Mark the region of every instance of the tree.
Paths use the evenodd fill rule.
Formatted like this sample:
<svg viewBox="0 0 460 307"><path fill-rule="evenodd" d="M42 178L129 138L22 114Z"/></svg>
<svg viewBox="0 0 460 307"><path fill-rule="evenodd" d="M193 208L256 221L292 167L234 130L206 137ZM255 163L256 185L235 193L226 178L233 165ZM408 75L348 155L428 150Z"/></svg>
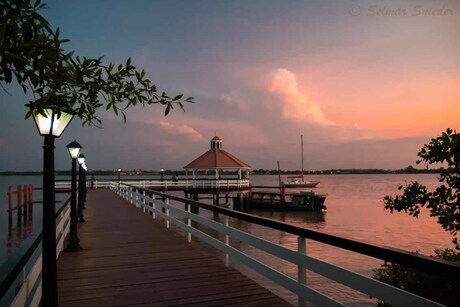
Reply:
<svg viewBox="0 0 460 307"><path fill-rule="evenodd" d="M429 192L425 186L417 182L412 182L405 187L402 195L394 196L385 196L384 200L385 208L391 211L403 211L414 217L418 216L422 207L426 207L430 211L430 215L437 218L438 223L442 226L444 230L449 231L452 236L452 241L459 250L460 246L458 239L458 232L460 229L460 134L455 132L451 129L447 129L442 135L431 140L431 142L425 145L417 155L421 158L417 162L417 164L424 162L428 164L441 163L445 164L447 168L442 168L439 178L440 185L432 192ZM399 190L403 189L400 185Z"/></svg>
<svg viewBox="0 0 460 307"><path fill-rule="evenodd" d="M439 183L441 183L433 192L429 192L425 186L417 182L412 182L403 189L403 194L395 197L385 196L384 200L385 208L391 211L403 211L414 217L418 216L422 207L429 209L431 216L437 217L439 224L453 236L452 241L459 249L459 242L457 236L460 226L460 201L459 197L460 181L460 135L448 128L441 136L433 139L421 149L418 155L420 159L417 164L424 162L428 165L436 163L444 163L448 167L440 169ZM374 270L375 274L373 278L442 303L451 306L458 304L458 293L460 289L460 282L443 278L422 272L395 263L385 263L381 268ZM460 261L460 253L450 249L435 250L435 258L451 261ZM399 190L404 188L400 185Z"/></svg>
<svg viewBox="0 0 460 307"><path fill-rule="evenodd" d="M138 105L162 104L165 108L165 116L176 105L183 109L184 103L193 102L193 98L183 99L183 95L178 95L172 98L164 93L159 94L155 85L147 78L144 70L138 71L131 63L131 59L127 59L126 63L117 65L110 63L106 65L102 61L104 57L90 58L73 55L75 51L65 52L62 45L69 40L60 38L59 27L54 32L49 23L39 12L47 6L39 0L32 4L31 0L1 0L0 5L0 83L10 84L15 80L22 88L25 93L31 91L34 95L35 99L27 104L29 108L25 118L29 117L35 112L43 113L45 107L52 104L62 111L75 114L83 120L83 124L101 123L97 110L104 106L106 110L111 109L117 115L121 113L126 122L125 110L131 106Z"/></svg>
<svg viewBox="0 0 460 307"><path fill-rule="evenodd" d="M460 282L453 280L418 271L398 264L390 263L385 263L381 268L374 270L375 273L373 278L405 290L406 291L414 293L449 306L454 306L458 305L458 294L460 291ZM435 257L444 260L457 262L460 261L460 253L457 253L451 249L438 250L438 248L435 252ZM380 303L379 305L387 306L386 304Z"/></svg>

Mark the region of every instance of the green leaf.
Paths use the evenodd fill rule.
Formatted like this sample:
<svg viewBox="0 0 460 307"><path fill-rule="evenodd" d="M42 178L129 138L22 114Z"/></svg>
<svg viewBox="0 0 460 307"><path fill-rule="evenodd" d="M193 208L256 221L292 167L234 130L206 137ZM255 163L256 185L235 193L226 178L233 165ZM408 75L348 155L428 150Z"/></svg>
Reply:
<svg viewBox="0 0 460 307"><path fill-rule="evenodd" d="M171 104L168 104L165 110L165 112L164 116L167 116L169 113L172 107Z"/></svg>

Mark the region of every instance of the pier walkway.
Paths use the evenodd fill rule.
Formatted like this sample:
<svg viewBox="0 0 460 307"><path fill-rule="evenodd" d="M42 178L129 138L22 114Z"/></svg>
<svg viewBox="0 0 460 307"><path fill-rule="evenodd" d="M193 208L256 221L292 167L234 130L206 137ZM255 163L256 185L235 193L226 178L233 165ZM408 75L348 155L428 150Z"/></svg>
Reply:
<svg viewBox="0 0 460 307"><path fill-rule="evenodd" d="M142 213L128 202L107 189L88 190L85 214L86 222L78 225L78 234L83 251L71 253L61 253L58 263L59 306L124 306L128 305L151 306L277 306L290 306L286 302L233 268L225 267L222 261L213 255L201 245L195 242L187 243L187 238L181 236L171 229L166 229L160 220L154 220L146 214Z"/></svg>

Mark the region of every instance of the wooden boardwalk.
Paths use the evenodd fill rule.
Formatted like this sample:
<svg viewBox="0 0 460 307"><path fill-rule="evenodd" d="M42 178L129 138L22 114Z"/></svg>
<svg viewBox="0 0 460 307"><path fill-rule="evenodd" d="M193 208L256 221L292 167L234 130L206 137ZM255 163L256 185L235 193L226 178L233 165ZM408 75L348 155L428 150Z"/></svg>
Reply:
<svg viewBox="0 0 460 307"><path fill-rule="evenodd" d="M222 262L196 242L187 243L186 238L181 236L174 231L166 229L163 222L159 220L152 220L151 216L144 214L130 204L107 189L88 190L87 208L84 212L86 222L78 225L79 236L83 250L79 252L61 254L58 261L59 306L125 306L129 305L146 306L291 306L283 300L232 268L226 268Z"/></svg>

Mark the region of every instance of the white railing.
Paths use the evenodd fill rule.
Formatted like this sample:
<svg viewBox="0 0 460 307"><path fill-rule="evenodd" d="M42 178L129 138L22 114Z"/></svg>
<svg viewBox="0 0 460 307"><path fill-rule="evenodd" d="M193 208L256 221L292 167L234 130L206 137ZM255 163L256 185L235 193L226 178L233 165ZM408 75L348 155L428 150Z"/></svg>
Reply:
<svg viewBox="0 0 460 307"><path fill-rule="evenodd" d="M56 181L55 184L55 189L57 190L61 189L66 189L70 190L71 188L71 181ZM88 181L87 180L86 187L90 187L90 182ZM109 186L110 185L106 186L109 187Z"/></svg>
<svg viewBox="0 0 460 307"><path fill-rule="evenodd" d="M165 190L172 189L230 189L250 188L250 181L246 179L239 180L235 179L222 179L220 180L181 180L177 181L167 180L162 181L160 180L148 180L120 181L120 184L128 184L144 188L157 188ZM87 187L95 186L93 188L110 188L115 181L109 181L95 180L92 182L87 180ZM71 183L70 181L60 181L55 183L56 189L70 189Z"/></svg>
<svg viewBox="0 0 460 307"><path fill-rule="evenodd" d="M22 243L27 250L20 249L10 257L11 260L6 262L1 269L2 294L0 297L0 306L9 306L13 307L26 306L39 306L42 295L42 282L41 278L42 264L42 253L41 246L42 237L40 233L31 236ZM70 204L68 199L56 216L56 258L58 258L60 253L64 247L65 239L70 230ZM17 267L21 270L16 274L12 271ZM15 278L7 284L6 279Z"/></svg>
<svg viewBox="0 0 460 307"><path fill-rule="evenodd" d="M343 304L324 294L309 287L306 282L306 273L307 269L351 288L395 306L443 306L440 304L368 277L306 255L306 238L301 236L297 238L298 245L297 252L283 247L229 226L229 216L226 214L224 224L198 215L191 212L191 205L192 201L184 200L187 210L182 210L168 204L170 197L178 201L178 197L162 194L157 200L153 191L139 190L132 186L113 184L111 188L116 193L137 207L152 214L153 219L160 217L166 221L166 227L169 228L171 224L185 231L189 242L191 242L192 235L204 242L225 253L225 265L229 266L229 256L294 293L298 298L299 306L305 306L307 301L319 306L344 306ZM297 266L298 270L297 279L292 278L259 261L229 245L229 237L250 245L260 250L278 257ZM224 241L219 240L191 226L193 221L212 229L224 235ZM177 217L184 218L186 222L180 221Z"/></svg>

